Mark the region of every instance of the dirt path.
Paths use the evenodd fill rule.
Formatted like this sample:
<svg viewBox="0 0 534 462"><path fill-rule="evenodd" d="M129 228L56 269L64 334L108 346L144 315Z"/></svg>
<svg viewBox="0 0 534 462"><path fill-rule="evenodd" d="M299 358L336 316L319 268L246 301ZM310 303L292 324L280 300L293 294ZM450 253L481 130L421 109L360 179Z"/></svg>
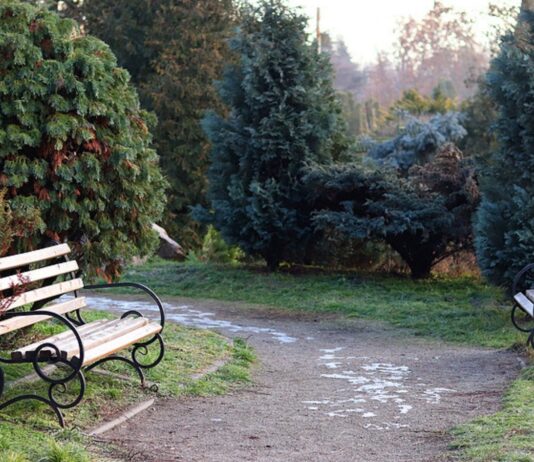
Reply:
<svg viewBox="0 0 534 462"><path fill-rule="evenodd" d="M517 356L511 352L454 346L418 339L376 324L335 319L292 318L271 312L267 314L220 302L173 299L166 307L169 319L192 325L214 328L226 335L245 337L257 350L259 363L254 372L254 385L227 396L161 401L149 411L103 436L123 448L129 460L142 462L199 461L325 461L406 462L447 460L448 428L477 416L497 411L504 388L521 368ZM134 308L144 310L147 306L130 300Z"/></svg>

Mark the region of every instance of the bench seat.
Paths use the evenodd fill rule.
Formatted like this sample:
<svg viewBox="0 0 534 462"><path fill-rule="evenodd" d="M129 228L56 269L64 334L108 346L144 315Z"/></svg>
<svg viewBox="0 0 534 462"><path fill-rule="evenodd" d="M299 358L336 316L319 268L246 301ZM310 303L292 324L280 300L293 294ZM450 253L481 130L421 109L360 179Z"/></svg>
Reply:
<svg viewBox="0 0 534 462"><path fill-rule="evenodd" d="M145 338L160 332L162 328L160 324L143 317L133 318L129 318L110 320L100 320L85 324L77 328L83 343L84 351L84 360L82 365L86 366L103 357L108 356L133 344ZM35 358L35 353L38 347L46 343L53 343L59 351L62 359L70 360L75 359L79 362L79 346L77 340L72 331L67 331L17 349L11 353L12 359L18 361L26 360L31 361ZM39 360L46 360L51 358L54 352L50 346L39 351Z"/></svg>

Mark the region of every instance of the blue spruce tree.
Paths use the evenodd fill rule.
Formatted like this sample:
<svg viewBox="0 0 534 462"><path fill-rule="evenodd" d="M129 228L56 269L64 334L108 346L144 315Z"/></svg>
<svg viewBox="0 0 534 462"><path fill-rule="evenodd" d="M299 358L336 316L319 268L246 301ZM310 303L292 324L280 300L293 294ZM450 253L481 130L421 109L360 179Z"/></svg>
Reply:
<svg viewBox="0 0 534 462"><path fill-rule="evenodd" d="M214 224L228 243L238 245L248 254L263 257L271 269L275 269L281 261L305 262L313 241L312 211L302 179L305 167L313 163L326 164L341 156L348 146L340 116L340 106L332 86L332 73L327 56L319 54L316 46L308 43L306 31L307 18L289 9L281 0L265 0L256 8L248 7L243 14L243 20L237 35L231 42L231 47L240 58L236 64L228 67L220 86L220 95L230 109L228 117L212 113L204 120L204 127L213 145L209 173L209 196L212 211L203 218Z"/></svg>

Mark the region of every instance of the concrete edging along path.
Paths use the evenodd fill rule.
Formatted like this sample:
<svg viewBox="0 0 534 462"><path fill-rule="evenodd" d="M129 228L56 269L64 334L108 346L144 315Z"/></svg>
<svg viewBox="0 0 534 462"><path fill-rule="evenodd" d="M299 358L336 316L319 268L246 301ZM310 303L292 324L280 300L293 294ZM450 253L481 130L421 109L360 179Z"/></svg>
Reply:
<svg viewBox="0 0 534 462"><path fill-rule="evenodd" d="M99 425L88 432L88 436L99 436L109 431L135 417L139 414L149 409L156 403L156 399L152 398L150 399L131 406L119 415L109 421L101 423ZM191 375L190 379L194 381L198 381L223 367L232 359L228 356L217 360L203 370ZM133 380L138 381L138 377L129 377L124 375L118 374L103 370L95 369L94 372L124 380L132 381ZM152 386L157 384L146 382L146 387L149 388Z"/></svg>
<svg viewBox="0 0 534 462"><path fill-rule="evenodd" d="M134 456L133 461L363 461L367 462L398 461L423 462L447 460L447 431L453 426L498 409L503 391L521 367L514 352L452 345L416 338L400 331L373 323L303 316L297 319L274 312L264 312L221 302L172 299L166 305L169 320L220 330L223 334L246 337L259 353L260 365L255 371L254 385L230 395L205 398L187 398L156 403L153 411L116 428L105 435L105 439L119 445ZM146 311L149 306L127 297L135 305L127 307ZM114 305L113 299L101 300L97 302Z"/></svg>

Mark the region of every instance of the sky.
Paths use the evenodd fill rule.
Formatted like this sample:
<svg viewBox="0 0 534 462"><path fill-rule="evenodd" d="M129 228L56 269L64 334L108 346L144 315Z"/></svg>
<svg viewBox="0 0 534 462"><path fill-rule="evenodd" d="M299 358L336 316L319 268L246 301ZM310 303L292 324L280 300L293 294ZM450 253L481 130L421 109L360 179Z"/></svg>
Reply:
<svg viewBox="0 0 534 462"><path fill-rule="evenodd" d="M379 51L389 51L395 39L394 31L400 19L408 17L421 18L433 7L434 0L287 0L289 5L302 7L302 12L310 17L310 30L315 30L317 8L321 8L321 31L329 32L334 39L340 36L345 40L354 61L363 64L373 62ZM489 0L441 0L446 5L468 12L471 17L475 19L477 34L483 39L484 33L490 26L491 21L487 14ZM494 4L519 6L522 0L493 0Z"/></svg>

